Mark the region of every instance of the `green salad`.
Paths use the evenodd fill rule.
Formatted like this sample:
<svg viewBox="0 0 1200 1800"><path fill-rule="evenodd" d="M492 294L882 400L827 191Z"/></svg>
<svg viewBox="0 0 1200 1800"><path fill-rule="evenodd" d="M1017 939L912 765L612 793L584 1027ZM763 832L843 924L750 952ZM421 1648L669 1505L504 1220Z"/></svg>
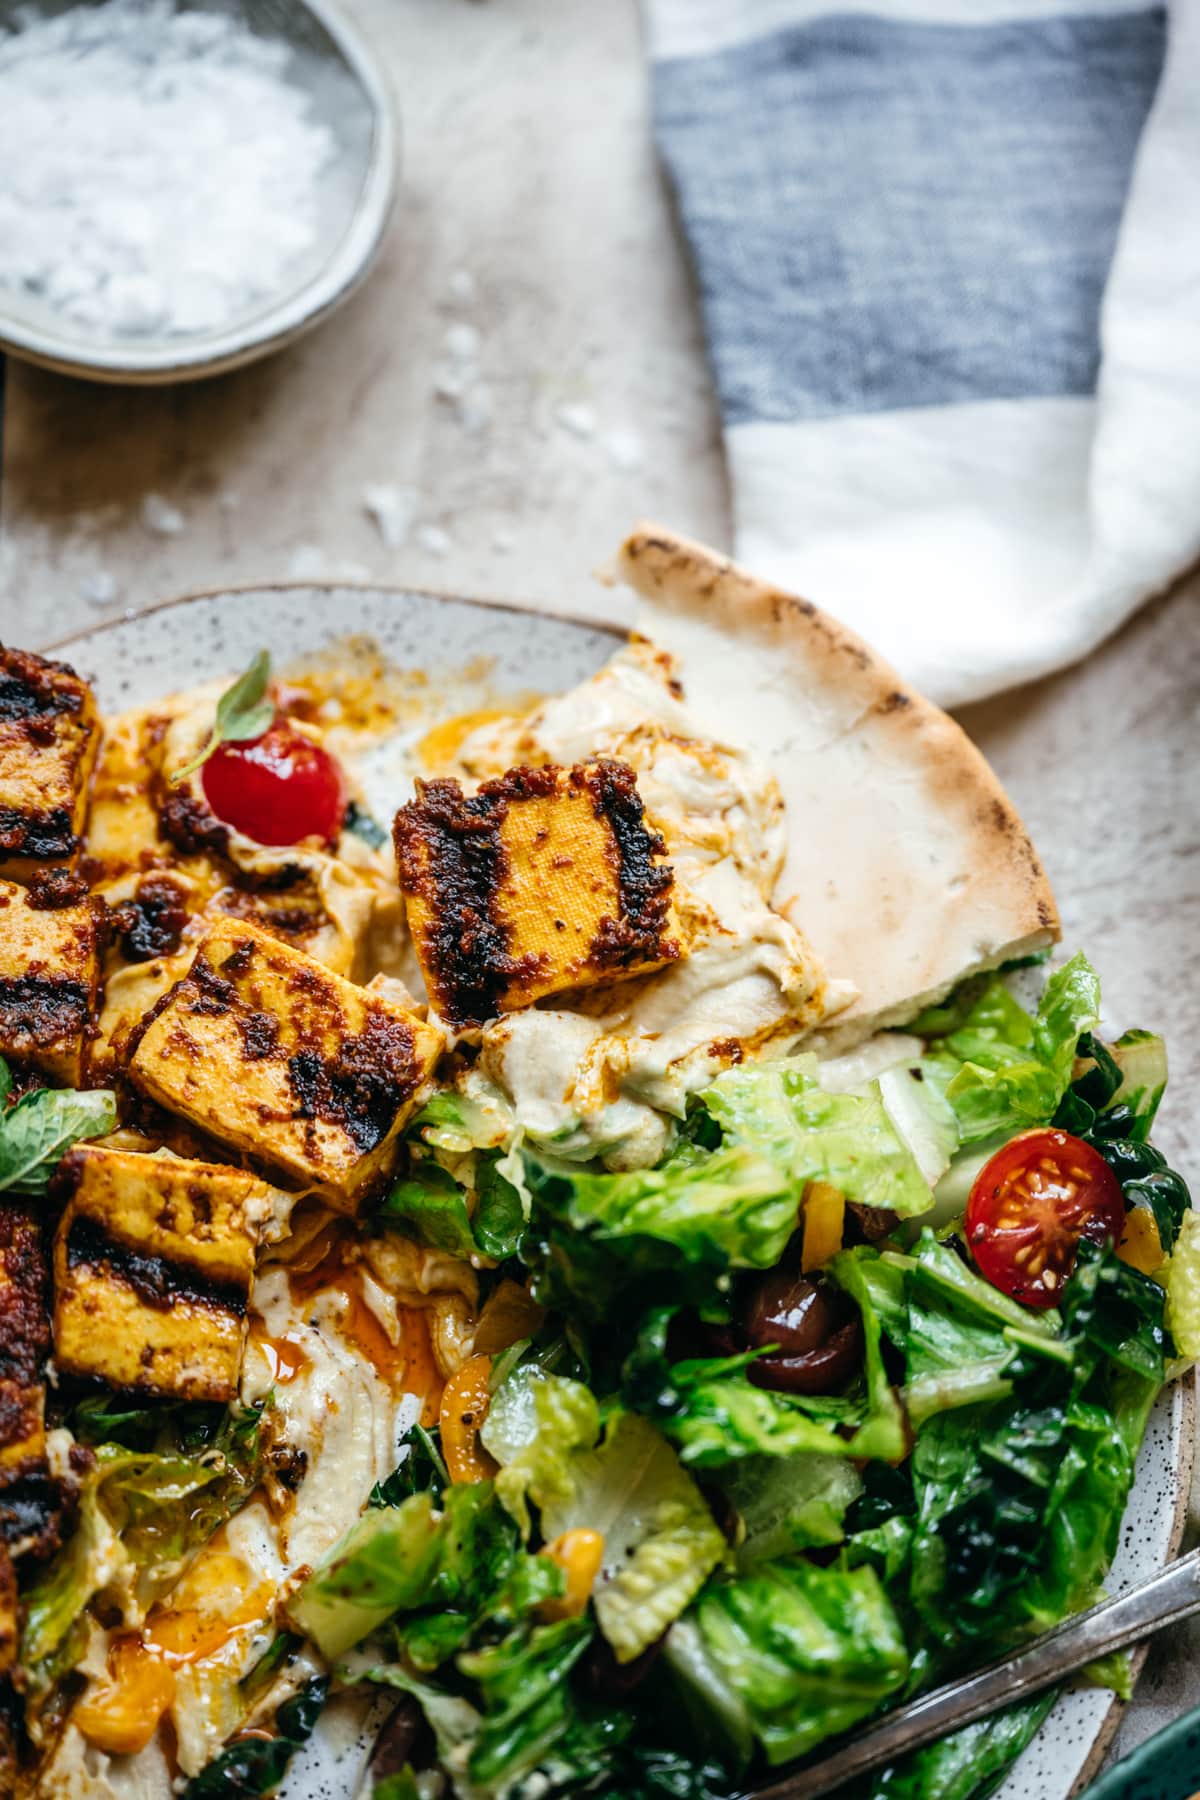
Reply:
<svg viewBox="0 0 1200 1800"><path fill-rule="evenodd" d="M1148 1416L1164 1383L1200 1352L1200 1237L1184 1182L1149 1141L1167 1075L1162 1040L1143 1031L1102 1042L1098 977L1081 954L1050 977L1035 1015L1023 1010L1000 977L976 978L913 1024L879 1074L833 1091L812 1055L730 1067L696 1098L657 1167L611 1172L518 1147L501 1155L468 1094L442 1091L410 1127L410 1169L384 1202L388 1223L436 1247L488 1257L483 1316L523 1321L523 1336L469 1360L448 1387L440 1431L416 1426L368 1510L289 1600L288 1631L269 1654L307 1638L329 1668L296 1696L274 1739L236 1744L189 1786L191 1796L267 1792L314 1720L326 1688L370 1685L398 1701L366 1784L376 1800L454 1793L466 1800L544 1800L553 1795L719 1800L752 1791L777 1768L1093 1602L1103 1593ZM868 1781L863 1794L964 1800L990 1790L1042 1723L1051 1694L953 1735ZM1125 1693L1127 1669L1116 1659L1090 1676Z"/></svg>

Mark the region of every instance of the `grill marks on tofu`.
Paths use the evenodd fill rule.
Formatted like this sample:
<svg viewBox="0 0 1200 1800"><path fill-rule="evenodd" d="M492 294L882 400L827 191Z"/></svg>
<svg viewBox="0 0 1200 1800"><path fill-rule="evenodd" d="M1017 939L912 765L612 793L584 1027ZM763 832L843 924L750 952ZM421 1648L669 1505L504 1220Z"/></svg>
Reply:
<svg viewBox="0 0 1200 1800"><path fill-rule="evenodd" d="M0 645L0 873L24 879L46 864L69 863L79 850L87 802L87 790L98 746L100 724L89 687L68 665Z"/></svg>
<svg viewBox="0 0 1200 1800"><path fill-rule="evenodd" d="M54 1343L57 1365L67 1372L101 1379L114 1388L190 1400L229 1401L236 1392L244 1343L257 1237L254 1202L262 1197L262 1183L235 1169L94 1146L78 1146L65 1157L55 1178L56 1193L66 1201L54 1245Z"/></svg>
<svg viewBox="0 0 1200 1800"><path fill-rule="evenodd" d="M392 1146L441 1050L442 1035L378 988L355 986L249 923L221 919L201 941L189 971L147 1016L129 1064L130 1078L145 1094L213 1136L317 1189L332 1206L348 1211L389 1164Z"/></svg>
<svg viewBox="0 0 1200 1800"><path fill-rule="evenodd" d="M427 987L442 1016L460 1030L565 990L651 972L685 955L681 931L672 907L673 874L662 838L647 826L633 771L619 760L603 759L566 770L555 766L516 768L467 797L458 782L448 778L417 784L417 797L396 815L394 834L400 885L407 901L408 922Z"/></svg>
<svg viewBox="0 0 1200 1800"><path fill-rule="evenodd" d="M60 1497L48 1470L45 1447L43 1366L50 1349L50 1325L47 1307L48 1264L41 1222L42 1203L6 1198L0 1201L0 1544L4 1560L17 1551L47 1554L57 1545Z"/></svg>
<svg viewBox="0 0 1200 1800"><path fill-rule="evenodd" d="M44 883L26 888L0 879L0 1055L28 1060L71 1087L80 1085L86 1050L94 1029L100 974L101 908L90 901L74 898L75 890Z"/></svg>

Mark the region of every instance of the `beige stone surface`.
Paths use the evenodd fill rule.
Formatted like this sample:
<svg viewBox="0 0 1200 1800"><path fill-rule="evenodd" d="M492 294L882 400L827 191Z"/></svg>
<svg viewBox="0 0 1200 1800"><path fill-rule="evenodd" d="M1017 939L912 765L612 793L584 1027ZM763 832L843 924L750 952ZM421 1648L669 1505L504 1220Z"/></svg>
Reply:
<svg viewBox="0 0 1200 1800"><path fill-rule="evenodd" d="M378 270L349 306L293 350L251 370L183 389L119 391L9 366L0 547L0 637L35 646L105 616L85 591L103 574L117 584L111 612L181 592L285 576L343 575L535 601L564 611L612 608L587 579L640 513L727 547L728 500L693 295L651 148L634 0L350 0L350 8L385 51L402 108L405 161L402 193ZM1200 585L1195 580L1146 612L1082 668L967 711L963 718L1011 786L1058 889L1069 944L1084 944L1102 969L1111 1022L1166 1030L1174 1065L1161 1145L1198 1182L1196 1099L1200 1066L1200 806L1195 775L1200 701ZM1155 1653L1124 1732L1131 1741L1200 1695L1195 1642L1175 1633ZM363 509L370 484L412 490L413 524L406 543L389 549ZM437 392L464 373L445 342L455 324L478 332L465 411ZM141 509L157 493L184 516L173 536L147 530Z"/></svg>

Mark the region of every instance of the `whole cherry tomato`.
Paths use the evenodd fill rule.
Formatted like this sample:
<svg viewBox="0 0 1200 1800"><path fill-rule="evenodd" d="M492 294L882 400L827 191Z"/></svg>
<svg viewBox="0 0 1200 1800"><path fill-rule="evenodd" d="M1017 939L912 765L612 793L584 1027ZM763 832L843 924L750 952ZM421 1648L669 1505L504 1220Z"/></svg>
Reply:
<svg viewBox="0 0 1200 1800"><path fill-rule="evenodd" d="M1125 1221L1125 1203L1117 1176L1099 1152L1081 1140L1062 1131L1048 1128L1027 1131L1010 1141L986 1163L973 1184L965 1216L967 1243L981 1274L997 1288L1028 1306L1045 1309L1056 1304L1073 1268L1081 1237L1097 1244L1120 1241Z"/></svg>
<svg viewBox="0 0 1200 1800"><path fill-rule="evenodd" d="M329 752L279 717L259 739L221 744L202 766L200 780L207 802L219 819L243 835L265 846L294 845L309 837L332 843L341 829L347 802L343 773Z"/></svg>

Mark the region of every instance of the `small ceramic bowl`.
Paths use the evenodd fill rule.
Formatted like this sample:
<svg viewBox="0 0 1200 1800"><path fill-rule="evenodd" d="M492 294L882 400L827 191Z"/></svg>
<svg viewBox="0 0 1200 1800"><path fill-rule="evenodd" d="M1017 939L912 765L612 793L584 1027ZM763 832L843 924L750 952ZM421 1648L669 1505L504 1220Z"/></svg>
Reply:
<svg viewBox="0 0 1200 1800"><path fill-rule="evenodd" d="M310 91L313 116L333 132L337 152L318 179L316 199L317 237L309 252L298 262L286 290L249 304L244 315L218 328L167 334L105 334L70 318L36 295L0 286L0 349L59 372L116 384L164 384L218 374L270 354L318 323L347 298L368 272L379 248L395 194L399 136L393 101L377 56L328 0L203 0L207 10L228 12L249 24L258 35L283 41L289 48L288 80ZM0 0L0 27L27 22L31 15L62 13L73 0Z"/></svg>

